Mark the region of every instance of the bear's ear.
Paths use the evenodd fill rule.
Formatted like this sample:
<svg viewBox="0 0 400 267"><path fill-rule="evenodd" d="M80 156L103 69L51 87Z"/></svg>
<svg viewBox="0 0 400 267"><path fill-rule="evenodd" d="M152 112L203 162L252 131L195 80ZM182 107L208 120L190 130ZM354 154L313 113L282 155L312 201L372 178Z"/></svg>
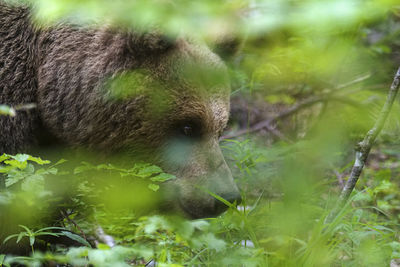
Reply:
<svg viewBox="0 0 400 267"><path fill-rule="evenodd" d="M148 54L160 54L174 47L176 43L176 38L163 35L156 31L150 31L152 32L134 33L128 33L127 39L127 47L130 53L138 55L139 54L147 55Z"/></svg>
<svg viewBox="0 0 400 267"><path fill-rule="evenodd" d="M233 58L240 50L242 46L243 42L242 38L236 35L227 35L219 37L213 40L210 46L211 46L212 51L218 55L224 60L229 60Z"/></svg>

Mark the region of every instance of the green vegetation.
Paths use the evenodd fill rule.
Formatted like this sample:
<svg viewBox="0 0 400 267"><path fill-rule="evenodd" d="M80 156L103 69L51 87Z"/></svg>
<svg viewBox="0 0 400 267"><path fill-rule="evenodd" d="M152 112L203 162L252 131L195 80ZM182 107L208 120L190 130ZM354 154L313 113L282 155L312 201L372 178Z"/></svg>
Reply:
<svg viewBox="0 0 400 267"><path fill-rule="evenodd" d="M4 175L4 188L0 192L0 208L12 212L8 223L14 234L5 238L4 243L26 242L31 250L29 258L0 254L0 266L18 263L35 266L57 262L77 266L143 266L151 261L163 266L389 266L391 261L400 258L400 163L400 105L395 103L386 125L371 152L368 162L350 199L331 223L325 221L334 206L353 164L356 144L372 126L382 106L394 74L400 63L400 7L396 0L342 1L239 0L229 1L101 1L89 0L71 1L36 0L37 18L40 23L50 23L66 17L79 23L100 22L143 30L155 27L172 38L181 33L212 44L218 37L227 35L237 37L242 44L239 52L227 62L232 80L232 112L231 121L220 144L242 194L242 204L237 208L228 202L229 211L215 218L190 220L157 212L161 183L176 178L162 171L159 167L140 162L124 168L115 163L91 164L89 156L81 156L82 160L65 159L55 162L24 154L0 156L0 173ZM116 246L95 242L97 224L116 240ZM62 237L74 243L74 247L55 245L44 237ZM0 104L0 116L15 116L15 109ZM129 97L131 92L115 91L113 97ZM13 222L25 220L24 226ZM263 127L255 127L260 122L266 123Z"/></svg>

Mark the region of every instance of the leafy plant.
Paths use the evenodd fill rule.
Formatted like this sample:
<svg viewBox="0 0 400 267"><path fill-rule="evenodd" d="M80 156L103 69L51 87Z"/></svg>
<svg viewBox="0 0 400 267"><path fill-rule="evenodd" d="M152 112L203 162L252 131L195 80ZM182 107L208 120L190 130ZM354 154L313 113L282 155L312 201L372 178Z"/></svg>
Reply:
<svg viewBox="0 0 400 267"><path fill-rule="evenodd" d="M34 245L37 237L40 236L53 236L58 237L61 235L57 233L51 232L48 230L65 230L65 229L58 227L47 227L34 231L23 225L18 225L26 231L19 232L21 233L11 235L5 238L3 242L4 243L5 243L14 238L16 238L16 243L18 243L24 238L28 238L29 240L29 244L33 254L34 252ZM64 235L64 233L60 234L63 235Z"/></svg>

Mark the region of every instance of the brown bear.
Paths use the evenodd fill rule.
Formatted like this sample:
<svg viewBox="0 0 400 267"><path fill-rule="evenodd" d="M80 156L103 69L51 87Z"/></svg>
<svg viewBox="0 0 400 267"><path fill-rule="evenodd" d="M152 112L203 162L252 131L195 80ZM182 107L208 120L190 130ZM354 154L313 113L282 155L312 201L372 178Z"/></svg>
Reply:
<svg viewBox="0 0 400 267"><path fill-rule="evenodd" d="M161 166L165 171L176 175L177 179L168 183L176 189L175 206L191 217L198 218L218 215L227 208L224 204L198 188L204 188L231 202L240 201L240 195L218 144L218 138L228 122L230 87L226 67L220 58L205 46L178 37L172 40L153 32L138 32L125 30L115 27L84 27L65 23L52 26L38 27L31 22L31 8L24 6L7 4L0 1L0 103L14 107L34 103L36 107L28 110L18 110L15 117L0 116L0 153L12 154L29 151L31 147L40 144L38 140L44 133L72 147L82 147L95 151L112 152L125 151L135 155L142 154L153 163Z"/></svg>

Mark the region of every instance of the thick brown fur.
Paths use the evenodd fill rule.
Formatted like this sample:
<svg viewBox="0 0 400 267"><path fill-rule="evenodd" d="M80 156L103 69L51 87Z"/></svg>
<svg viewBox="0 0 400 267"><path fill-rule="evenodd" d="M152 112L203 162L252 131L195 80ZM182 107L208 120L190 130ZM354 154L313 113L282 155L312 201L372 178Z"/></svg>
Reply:
<svg viewBox="0 0 400 267"><path fill-rule="evenodd" d="M6 6L0 3L0 82L0 103L15 106L24 103L31 103L36 102L37 96L37 62L36 58L37 52L37 44L38 36L29 22L29 14L25 8L14 9ZM34 135L33 133L38 122L38 113L36 109L35 111L21 112L16 117L0 117L0 126L1 130L0 145L0 152L6 152L13 153L26 149L33 141Z"/></svg>
<svg viewBox="0 0 400 267"><path fill-rule="evenodd" d="M171 41L156 33L136 33L109 27L86 27L63 24L37 28L31 23L30 8L5 4L0 1L0 103L14 107L35 102L37 108L26 111L20 110L15 117L0 116L0 153L16 153L25 152L38 143L37 131L46 132L72 147L83 147L93 150L108 151L130 151L133 155L144 149L153 155L154 162L179 178L170 184L176 189L176 205L192 217L202 217L219 214L224 209L219 202L195 186L203 187L231 201L238 199L238 192L218 145L218 137L227 123L229 111L229 84L225 67L220 58L204 46L194 44L182 38ZM131 74L141 77L139 83L125 85L132 91L128 97L113 97L112 82L122 76ZM186 150L173 159L171 155L185 138L180 135L180 129L187 124L194 125L199 135L184 144ZM209 73L214 73L214 77L209 78Z"/></svg>

